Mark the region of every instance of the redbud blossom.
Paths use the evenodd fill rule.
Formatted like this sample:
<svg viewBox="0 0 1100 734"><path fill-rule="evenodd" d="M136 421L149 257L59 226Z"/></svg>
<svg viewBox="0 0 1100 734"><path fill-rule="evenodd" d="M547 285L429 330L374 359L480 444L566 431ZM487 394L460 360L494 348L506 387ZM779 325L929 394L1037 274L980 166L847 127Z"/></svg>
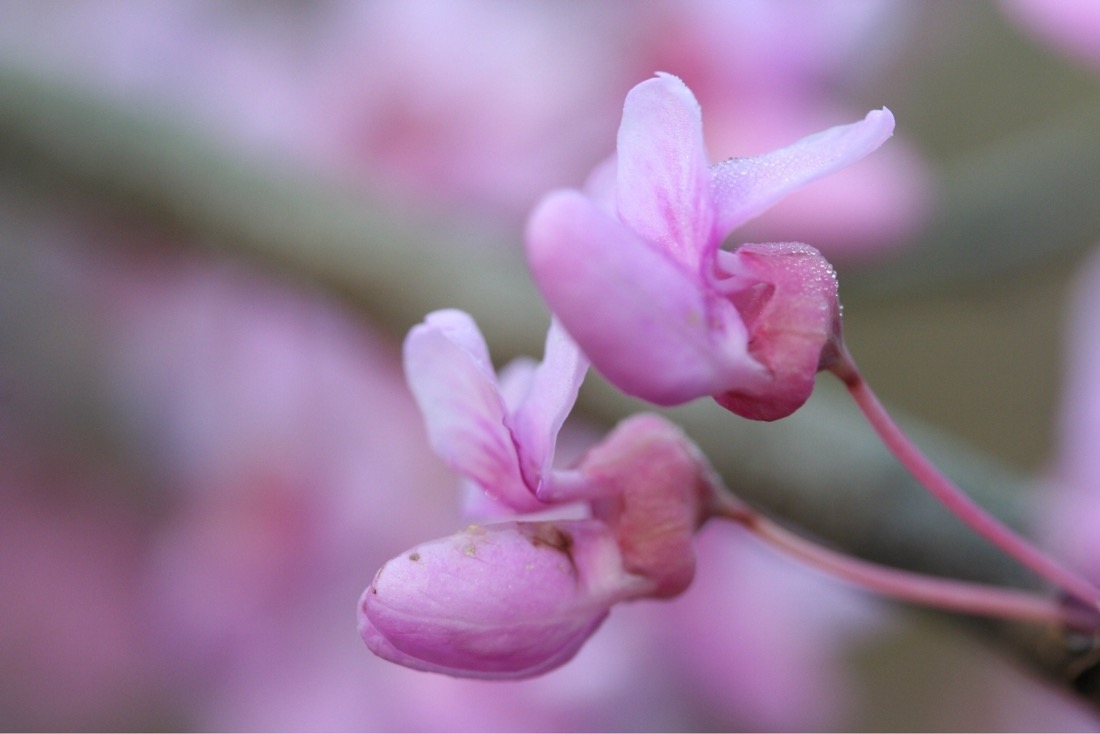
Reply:
<svg viewBox="0 0 1100 734"><path fill-rule="evenodd" d="M835 333L833 317L839 311L830 266L809 246L758 246L750 253L723 253L718 249L729 232L798 188L858 160L879 147L893 133L894 121L889 110L873 111L861 122L825 130L772 153L752 158L734 158L708 167L699 106L689 89L676 77L661 74L635 87L627 96L618 139L614 178L598 168L586 192L567 190L550 193L533 212L527 227L527 256L537 284L556 316L598 370L622 391L661 405L674 405L705 396L719 396L720 403L746 417L773 420L800 407ZM796 305L767 302L792 296L802 301Z"/></svg>
<svg viewBox="0 0 1100 734"><path fill-rule="evenodd" d="M424 417L432 448L449 466L495 500L516 511L530 511L545 507L540 500L558 493L568 493L572 474L552 471L556 436L574 403L589 363L555 321L548 332L543 362L519 359L506 366L498 377L491 363L487 346L474 320L464 312L452 309L433 312L409 332L404 343L404 364L408 383Z"/></svg>
<svg viewBox="0 0 1100 734"><path fill-rule="evenodd" d="M577 469L592 492L591 519L507 522L471 527L453 536L419 545L384 565L360 600L358 629L367 646L380 657L412 668L458 676L501 679L528 677L546 672L570 660L618 602L642 598L667 598L683 592L690 583L695 571L694 533L710 514L718 481L704 457L680 430L659 416L641 415L624 421L581 461Z"/></svg>

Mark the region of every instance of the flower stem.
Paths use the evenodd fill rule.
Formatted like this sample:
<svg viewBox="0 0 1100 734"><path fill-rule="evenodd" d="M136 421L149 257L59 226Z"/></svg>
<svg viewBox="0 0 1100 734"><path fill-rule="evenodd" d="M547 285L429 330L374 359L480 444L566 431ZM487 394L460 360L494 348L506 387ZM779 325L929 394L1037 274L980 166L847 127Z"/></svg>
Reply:
<svg viewBox="0 0 1100 734"><path fill-rule="evenodd" d="M1088 609L1064 604L1056 599L1033 593L935 577L876 564L837 552L798 536L748 507L735 502L721 504L714 515L736 522L770 545L823 571L873 592L899 600L961 613L1025 621L1057 624L1085 631L1096 629L1100 621L1096 613Z"/></svg>
<svg viewBox="0 0 1100 734"><path fill-rule="evenodd" d="M1003 551L1037 574L1078 599L1091 609L1100 609L1100 590L1088 580L1045 553L980 507L938 469L910 440L888 414L875 394L863 378L850 355L844 350L832 370L846 385L850 394L870 424L886 446L898 460L928 491L966 524Z"/></svg>

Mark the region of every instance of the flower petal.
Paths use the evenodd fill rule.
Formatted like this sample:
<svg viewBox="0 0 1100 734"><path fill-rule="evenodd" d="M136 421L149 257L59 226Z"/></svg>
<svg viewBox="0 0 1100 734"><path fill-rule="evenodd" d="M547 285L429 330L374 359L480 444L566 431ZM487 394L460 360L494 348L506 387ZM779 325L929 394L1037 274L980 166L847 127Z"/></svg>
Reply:
<svg viewBox="0 0 1100 734"><path fill-rule="evenodd" d="M491 369L481 335L472 319L461 311L434 312L410 331L404 343L404 362L407 381L424 418L432 448L453 470L473 480L491 496L522 512L541 506L523 482L513 441L505 422L505 408L496 378Z"/></svg>
<svg viewBox="0 0 1100 734"><path fill-rule="evenodd" d="M498 384L507 414L512 414L520 407L530 394L538 362L529 356L521 356L514 359L503 367L497 374Z"/></svg>
<svg viewBox="0 0 1100 734"><path fill-rule="evenodd" d="M746 221L761 213L793 190L857 161L878 148L893 133L894 119L890 110L884 109L869 112L863 121L834 127L809 136L789 146L761 156L746 158L732 158L710 168L716 216L715 227L719 240Z"/></svg>
<svg viewBox="0 0 1100 734"><path fill-rule="evenodd" d="M759 375L763 368L747 354L747 331L731 303L707 290L699 277L665 254L654 249L578 191L561 191L548 195L532 214L527 231L527 255L536 283L555 314L595 366L609 381L627 393L661 405L671 405L722 392Z"/></svg>
<svg viewBox="0 0 1100 734"><path fill-rule="evenodd" d="M552 319L547 336L543 360L535 367L527 396L513 414L511 424L520 459L520 468L528 487L541 497L540 487L550 479L557 436L566 418L574 406L580 386L590 363L557 319Z"/></svg>
<svg viewBox="0 0 1100 734"><path fill-rule="evenodd" d="M713 216L708 166L702 133L701 111L693 93L677 78L666 73L633 87L627 96L618 137L617 209L622 220L642 238L670 254L691 270L697 269L704 249L711 239Z"/></svg>
<svg viewBox="0 0 1100 734"><path fill-rule="evenodd" d="M446 336L447 339L466 352L481 371L491 380L496 379L487 344L472 316L458 309L442 309L427 314L424 319L424 324Z"/></svg>

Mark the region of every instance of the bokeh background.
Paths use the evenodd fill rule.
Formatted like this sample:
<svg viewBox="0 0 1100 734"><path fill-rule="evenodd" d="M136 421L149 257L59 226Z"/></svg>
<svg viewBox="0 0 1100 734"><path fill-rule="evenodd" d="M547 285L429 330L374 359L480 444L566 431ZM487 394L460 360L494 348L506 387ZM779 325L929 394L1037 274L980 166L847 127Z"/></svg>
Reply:
<svg viewBox="0 0 1100 734"><path fill-rule="evenodd" d="M935 428L1006 504L1027 509L1015 519L1100 579L1092 523L1100 506L1100 472L1092 468L1100 411L1092 411L1100 322L1094 245L1100 241L1100 5L1087 0L651 2L328 2L0 0L0 728L35 730L1095 730L1097 711L984 637L949 619L874 601L762 550L731 527L701 532L699 578L682 598L618 608L575 661L544 678L520 683L471 682L407 671L373 658L355 634L355 599L387 557L460 526L456 481L431 453L400 371L400 337L429 309L456 305L476 314L498 360L539 349L547 320L522 266L523 220L540 195L558 186L576 186L611 150L625 92L658 69L680 75L699 97L712 158L760 153L887 105L899 120L895 137L865 162L800 192L733 236L736 241L804 240L824 250L841 272L847 343L886 403ZM823 534L797 508L824 505L830 516L857 512L816 495L815 472L765 465L738 475L739 450L712 433L706 448L734 488L770 475L786 487L793 521ZM589 395L564 438L575 456L624 409ZM850 422L827 391L812 401L811 433L843 433ZM856 451L831 457L855 478L866 474Z"/></svg>

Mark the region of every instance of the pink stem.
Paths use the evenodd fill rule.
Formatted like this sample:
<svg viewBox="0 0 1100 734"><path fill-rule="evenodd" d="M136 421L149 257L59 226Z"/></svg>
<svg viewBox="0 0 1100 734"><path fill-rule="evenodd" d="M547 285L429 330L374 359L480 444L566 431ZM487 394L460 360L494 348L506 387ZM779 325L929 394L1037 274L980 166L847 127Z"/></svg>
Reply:
<svg viewBox="0 0 1100 734"><path fill-rule="evenodd" d="M1100 609L1100 589L1085 578L1037 548L1024 538L992 516L972 500L925 457L894 422L864 379L850 356L844 353L833 370L845 383L850 393L864 415L886 446L906 469L934 496L966 524L1023 565L1093 608Z"/></svg>
<svg viewBox="0 0 1100 734"><path fill-rule="evenodd" d="M896 599L961 613L1025 621L1053 623L1084 630L1094 630L1100 621L1096 614L1086 609L1065 606L1057 600L1032 593L934 577L879 565L836 552L811 542L783 528L767 518L744 506L724 503L716 514L739 523L755 535L771 545L826 572L871 591Z"/></svg>

